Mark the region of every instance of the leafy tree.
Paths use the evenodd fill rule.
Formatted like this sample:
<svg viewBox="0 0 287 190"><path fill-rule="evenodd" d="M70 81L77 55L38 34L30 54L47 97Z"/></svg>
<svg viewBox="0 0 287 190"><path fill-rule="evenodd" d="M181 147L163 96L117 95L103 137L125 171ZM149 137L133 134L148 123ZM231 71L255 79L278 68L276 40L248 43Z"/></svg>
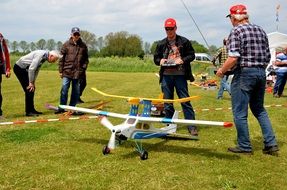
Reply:
<svg viewBox="0 0 287 190"><path fill-rule="evenodd" d="M58 41L56 45L56 49L60 51L63 45L64 44L60 41Z"/></svg>
<svg viewBox="0 0 287 190"><path fill-rule="evenodd" d="M13 41L11 45L11 49L13 53L14 52L18 51L18 42L17 41Z"/></svg>
<svg viewBox="0 0 287 190"><path fill-rule="evenodd" d="M209 47L209 51L211 55L214 55L216 53L218 48L214 45L212 45Z"/></svg>
<svg viewBox="0 0 287 190"><path fill-rule="evenodd" d="M37 47L35 43L33 42L31 42L30 45L30 50L33 51L37 49Z"/></svg>
<svg viewBox="0 0 287 190"><path fill-rule="evenodd" d="M205 47L203 46L205 45L200 44L196 41L191 41L193 47L196 53L209 53L208 49Z"/></svg>
<svg viewBox="0 0 287 190"><path fill-rule="evenodd" d="M101 54L104 56L118 56L122 57L129 56L142 56L143 52L142 46L142 42L140 37L136 35L130 35L128 32L124 31L120 31L122 32L110 33L105 37L106 46L101 50Z"/></svg>
<svg viewBox="0 0 287 190"><path fill-rule="evenodd" d="M139 36L135 35L130 35L126 40L125 51L124 56L138 56L143 57L144 53L143 49L142 48L142 42Z"/></svg>
<svg viewBox="0 0 287 190"><path fill-rule="evenodd" d="M159 40L154 42L153 43L150 49L152 55L153 53L154 55L156 48L156 47L158 43L159 42L161 42Z"/></svg>
<svg viewBox="0 0 287 190"><path fill-rule="evenodd" d="M96 35L92 33L85 30L81 30L81 37L82 39L86 44L89 50L95 50L98 48L96 47L97 45Z"/></svg>
<svg viewBox="0 0 287 190"><path fill-rule="evenodd" d="M105 41L104 43L104 38L103 37L99 37L97 41L97 46L100 51L102 48L103 48L105 44L104 45Z"/></svg>
<svg viewBox="0 0 287 190"><path fill-rule="evenodd" d="M48 40L47 40L46 44L46 48L49 50L54 50L56 46L56 43L54 39L50 39Z"/></svg>
<svg viewBox="0 0 287 190"><path fill-rule="evenodd" d="M150 54L151 52L151 44L147 42L145 42L144 45L144 53L146 54Z"/></svg>
<svg viewBox="0 0 287 190"><path fill-rule="evenodd" d="M21 48L23 53L26 53L29 49L29 44L25 41L20 41L19 44L20 49Z"/></svg>
<svg viewBox="0 0 287 190"><path fill-rule="evenodd" d="M40 39L40 40L36 42L37 49L43 50L44 48L45 50L46 42L44 39Z"/></svg>

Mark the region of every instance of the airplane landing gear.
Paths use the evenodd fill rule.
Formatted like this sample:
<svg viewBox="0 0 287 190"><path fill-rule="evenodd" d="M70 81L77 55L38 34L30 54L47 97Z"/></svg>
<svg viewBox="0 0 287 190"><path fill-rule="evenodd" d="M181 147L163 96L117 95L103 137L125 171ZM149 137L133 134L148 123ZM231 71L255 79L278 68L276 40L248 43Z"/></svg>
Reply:
<svg viewBox="0 0 287 190"><path fill-rule="evenodd" d="M140 156L141 160L145 160L148 159L148 152L144 150L141 154L140 152Z"/></svg>
<svg viewBox="0 0 287 190"><path fill-rule="evenodd" d="M110 149L107 145L105 146L104 146L102 151L104 155L109 154L111 150Z"/></svg>

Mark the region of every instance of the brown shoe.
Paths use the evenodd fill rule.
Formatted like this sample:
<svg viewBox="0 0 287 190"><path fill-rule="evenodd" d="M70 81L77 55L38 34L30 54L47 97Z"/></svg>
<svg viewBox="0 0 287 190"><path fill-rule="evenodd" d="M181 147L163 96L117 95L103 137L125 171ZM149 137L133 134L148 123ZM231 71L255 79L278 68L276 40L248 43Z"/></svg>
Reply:
<svg viewBox="0 0 287 190"><path fill-rule="evenodd" d="M248 150L243 150L238 147L229 147L228 150L230 152L235 153L250 154L250 155L253 154L252 150L246 151Z"/></svg>
<svg viewBox="0 0 287 190"><path fill-rule="evenodd" d="M262 149L263 154L276 155L278 154L279 149L277 145L273 145L275 146L265 146L263 150Z"/></svg>

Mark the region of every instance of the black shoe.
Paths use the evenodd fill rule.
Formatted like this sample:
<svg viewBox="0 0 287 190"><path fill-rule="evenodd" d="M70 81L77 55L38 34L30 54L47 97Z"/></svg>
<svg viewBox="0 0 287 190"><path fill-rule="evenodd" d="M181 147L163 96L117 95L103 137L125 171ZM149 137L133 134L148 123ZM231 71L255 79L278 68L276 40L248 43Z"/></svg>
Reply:
<svg viewBox="0 0 287 190"><path fill-rule="evenodd" d="M252 150L249 151L243 150L238 147L229 147L228 150L229 152L236 153L251 154L253 154Z"/></svg>
<svg viewBox="0 0 287 190"><path fill-rule="evenodd" d="M79 104L84 103L84 102L80 97L77 102Z"/></svg>
<svg viewBox="0 0 287 190"><path fill-rule="evenodd" d="M262 149L263 153L263 154L276 155L279 150L278 146L276 145L272 146L265 146L263 150Z"/></svg>
<svg viewBox="0 0 287 190"><path fill-rule="evenodd" d="M55 113L56 114L60 114L66 112L66 111L62 109L58 109Z"/></svg>
<svg viewBox="0 0 287 190"><path fill-rule="evenodd" d="M40 115L33 112L28 112L27 111L26 116L30 117L34 117Z"/></svg>
<svg viewBox="0 0 287 190"><path fill-rule="evenodd" d="M190 127L189 126L188 130L191 136L198 136L198 132L196 127L194 126Z"/></svg>
<svg viewBox="0 0 287 190"><path fill-rule="evenodd" d="M30 113L38 114L41 115L39 114L43 114L43 112L39 112L35 110Z"/></svg>

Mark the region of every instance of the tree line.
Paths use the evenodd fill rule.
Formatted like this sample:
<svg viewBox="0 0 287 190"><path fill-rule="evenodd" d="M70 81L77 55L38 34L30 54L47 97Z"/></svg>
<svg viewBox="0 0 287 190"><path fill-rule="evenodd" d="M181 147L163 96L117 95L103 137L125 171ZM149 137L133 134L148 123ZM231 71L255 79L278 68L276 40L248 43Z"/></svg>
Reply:
<svg viewBox="0 0 287 190"><path fill-rule="evenodd" d="M124 57L141 57L141 58L145 55L153 54L155 50L158 41L156 41L151 44L147 42L143 42L140 36L134 34L130 34L126 31L122 31L113 33L110 33L104 37L96 37L96 35L86 30L81 30L81 36L82 40L87 44L90 56L103 57L115 56ZM56 41L53 39L44 40L46 39L41 39L35 42L27 42L23 40L19 42L15 41L10 42L7 38L8 45L11 53L18 54L25 54L38 49L45 50L60 50L63 44L63 41ZM200 44L196 41L191 41L196 53L206 53L210 52L213 53L217 50L216 46L212 46L207 49L204 45Z"/></svg>

